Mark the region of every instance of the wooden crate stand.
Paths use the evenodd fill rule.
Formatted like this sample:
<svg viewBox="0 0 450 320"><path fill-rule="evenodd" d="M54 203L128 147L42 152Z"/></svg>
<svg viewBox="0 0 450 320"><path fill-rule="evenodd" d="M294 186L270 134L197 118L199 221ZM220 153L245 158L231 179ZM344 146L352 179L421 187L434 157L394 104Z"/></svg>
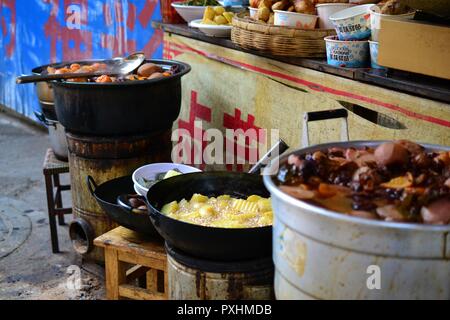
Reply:
<svg viewBox="0 0 450 320"><path fill-rule="evenodd" d="M144 237L135 232L123 227L118 227L98 237L94 240L94 244L99 247L104 247L105 253L106 297L110 300L117 300L126 298L136 300L166 300L168 292L167 279L167 259L163 241Z"/></svg>

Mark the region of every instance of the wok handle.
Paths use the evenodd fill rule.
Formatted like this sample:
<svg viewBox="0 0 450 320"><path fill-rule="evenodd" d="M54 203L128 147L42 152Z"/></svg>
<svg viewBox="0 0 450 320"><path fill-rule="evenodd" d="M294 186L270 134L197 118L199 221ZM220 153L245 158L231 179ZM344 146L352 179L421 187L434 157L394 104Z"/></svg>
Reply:
<svg viewBox="0 0 450 320"><path fill-rule="evenodd" d="M97 188L98 187L93 177L89 175L88 175L86 179L87 186L92 196L95 196L95 191Z"/></svg>
<svg viewBox="0 0 450 320"><path fill-rule="evenodd" d="M348 116L348 110L341 108L337 109L319 111L309 112L305 112L303 116L303 121L302 144L303 147L309 147L309 130L308 123L314 121L319 121L335 119L341 118L343 119L342 126L341 137L341 141L349 141L348 124L347 120Z"/></svg>
<svg viewBox="0 0 450 320"><path fill-rule="evenodd" d="M145 213L148 211L146 210L142 210L134 208L131 207L128 202L128 197L131 196L127 194L123 194L118 196L116 201L119 206L124 210L131 213ZM145 203L145 197L138 195L133 195L134 198L138 198Z"/></svg>

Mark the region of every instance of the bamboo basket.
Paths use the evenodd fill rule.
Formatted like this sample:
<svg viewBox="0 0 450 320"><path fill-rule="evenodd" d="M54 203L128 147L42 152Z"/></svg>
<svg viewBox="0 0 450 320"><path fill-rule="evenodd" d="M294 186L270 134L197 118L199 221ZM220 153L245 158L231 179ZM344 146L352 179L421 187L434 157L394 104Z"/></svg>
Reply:
<svg viewBox="0 0 450 320"><path fill-rule="evenodd" d="M326 51L324 37L337 34L334 29L320 29L306 30L289 27L274 26L250 19L248 16L234 16L232 22L231 41L244 49L256 50L273 55L278 56L321 58L326 56Z"/></svg>

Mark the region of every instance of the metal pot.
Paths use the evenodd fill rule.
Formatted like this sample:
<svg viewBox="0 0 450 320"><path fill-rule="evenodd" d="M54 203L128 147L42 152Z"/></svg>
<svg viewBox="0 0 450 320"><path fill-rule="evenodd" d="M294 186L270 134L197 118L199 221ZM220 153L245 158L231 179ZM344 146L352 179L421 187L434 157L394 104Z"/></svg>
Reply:
<svg viewBox="0 0 450 320"><path fill-rule="evenodd" d="M53 120L57 120L54 102L53 90L50 83L46 82L36 82L35 84L39 102L42 110L43 115L48 119ZM41 74L45 70L46 70L48 65L43 65L45 66L40 66L32 69L32 73L37 75Z"/></svg>
<svg viewBox="0 0 450 320"><path fill-rule="evenodd" d="M65 132L65 128L57 121L46 118L42 113L35 112L36 117L48 128L49 137L50 145L56 157L61 160L67 161L68 157L68 148L66 136Z"/></svg>
<svg viewBox="0 0 450 320"><path fill-rule="evenodd" d="M376 221L346 215L321 208L293 198L280 190L275 184L272 176L266 175L263 180L271 195L275 219L273 229L273 257L276 269L275 280L275 291L277 299L450 299L450 225L442 226ZM355 141L330 143L296 150L279 158L279 165L285 164L289 155L310 153L332 147L349 148L375 147L385 141ZM431 150L450 150L450 147L421 144Z"/></svg>
<svg viewBox="0 0 450 320"><path fill-rule="evenodd" d="M149 190L146 197L150 219L157 230L170 246L177 248L194 257L217 261L240 261L271 256L272 226L249 228L225 228L207 227L185 222L168 217L160 212L163 205L175 200L190 199L194 193L199 193L209 197L227 194L234 197L243 198L253 194L265 197L269 195L263 184L261 176L248 173L224 172L202 172L184 174L160 181L152 186Z"/></svg>
<svg viewBox="0 0 450 320"><path fill-rule="evenodd" d="M159 65L166 69L174 67L178 70L173 76L148 80L107 83L83 82L64 82L52 81L53 92L57 118L67 131L82 134L105 136L136 134L154 132L171 128L174 120L178 117L181 106L181 77L190 71L190 66L184 63L166 60L146 60ZM87 60L77 62L83 64L95 62L99 60ZM60 66L60 62L51 66Z"/></svg>

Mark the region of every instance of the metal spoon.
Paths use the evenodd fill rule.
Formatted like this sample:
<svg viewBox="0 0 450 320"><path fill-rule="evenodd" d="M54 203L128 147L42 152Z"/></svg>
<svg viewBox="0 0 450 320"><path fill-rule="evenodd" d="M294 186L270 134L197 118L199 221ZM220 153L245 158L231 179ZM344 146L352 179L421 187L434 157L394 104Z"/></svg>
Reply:
<svg viewBox="0 0 450 320"><path fill-rule="evenodd" d="M99 76L104 75L122 75L127 74L133 71L140 66L145 59L144 53L138 52L130 55L130 56L123 58L114 58L113 60L105 61L107 65L107 69L95 72L85 73L74 73L56 74L34 75L20 76L16 78L16 83L19 84L55 80L59 80L73 78L83 78Z"/></svg>

